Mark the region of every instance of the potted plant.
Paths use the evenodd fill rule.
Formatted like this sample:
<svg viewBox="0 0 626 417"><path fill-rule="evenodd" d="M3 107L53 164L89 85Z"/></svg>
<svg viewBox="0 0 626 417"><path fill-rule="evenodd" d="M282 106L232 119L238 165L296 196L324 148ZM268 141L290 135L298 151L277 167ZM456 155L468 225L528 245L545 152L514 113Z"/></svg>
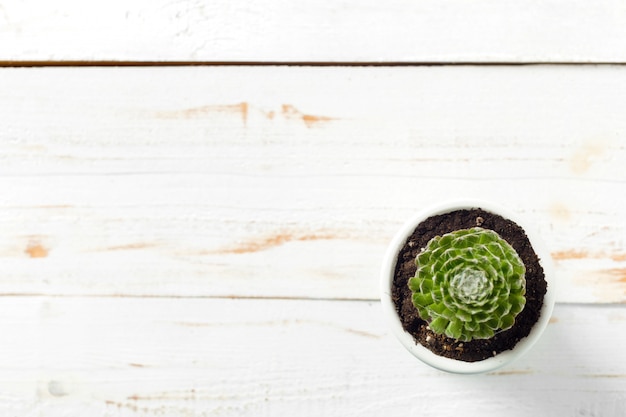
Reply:
<svg viewBox="0 0 626 417"><path fill-rule="evenodd" d="M512 361L528 350L537 340L549 322L554 304L554 287L547 279L552 276L550 256L533 230L509 211L490 203L475 201L463 201L444 204L423 210L402 227L389 245L383 264L381 282L381 301L392 331L410 352L425 363L441 370L457 373L479 373L492 371Z"/></svg>

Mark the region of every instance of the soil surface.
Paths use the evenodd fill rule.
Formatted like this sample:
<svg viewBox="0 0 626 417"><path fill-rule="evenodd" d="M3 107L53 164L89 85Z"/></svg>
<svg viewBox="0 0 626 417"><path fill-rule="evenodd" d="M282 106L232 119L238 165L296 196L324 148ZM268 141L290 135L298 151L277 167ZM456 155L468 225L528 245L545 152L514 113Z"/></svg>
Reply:
<svg viewBox="0 0 626 417"><path fill-rule="evenodd" d="M438 355L468 362L484 360L506 350L512 349L522 338L526 337L539 318L547 285L539 259L532 247L523 229L515 223L498 215L479 209L453 211L449 213L430 217L418 225L398 255L392 293L393 300L405 330L412 334L416 342L426 347ZM420 318L412 302L408 281L416 272L415 258L433 237L457 230L471 228L477 226L495 231L516 250L526 267L526 305L516 318L514 326L508 330L500 332L490 339L461 342L433 332L427 327L428 323Z"/></svg>

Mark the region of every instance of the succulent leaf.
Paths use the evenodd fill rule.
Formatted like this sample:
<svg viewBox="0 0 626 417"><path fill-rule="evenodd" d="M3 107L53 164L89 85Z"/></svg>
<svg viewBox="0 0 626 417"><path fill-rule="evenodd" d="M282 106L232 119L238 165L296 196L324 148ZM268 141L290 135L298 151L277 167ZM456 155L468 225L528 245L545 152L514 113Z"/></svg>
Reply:
<svg viewBox="0 0 626 417"><path fill-rule="evenodd" d="M430 324L431 329L436 333L441 334L443 334L448 326L450 322L443 317L439 316L434 319Z"/></svg>
<svg viewBox="0 0 626 417"><path fill-rule="evenodd" d="M410 279L408 284L413 294L412 300L421 318L428 322L433 331L461 341L491 338L497 332L508 329L514 325L515 318L525 307L525 266L516 251L494 231L477 227L469 229L463 229L435 237L429 241L426 247L416 257L417 270L415 276Z"/></svg>

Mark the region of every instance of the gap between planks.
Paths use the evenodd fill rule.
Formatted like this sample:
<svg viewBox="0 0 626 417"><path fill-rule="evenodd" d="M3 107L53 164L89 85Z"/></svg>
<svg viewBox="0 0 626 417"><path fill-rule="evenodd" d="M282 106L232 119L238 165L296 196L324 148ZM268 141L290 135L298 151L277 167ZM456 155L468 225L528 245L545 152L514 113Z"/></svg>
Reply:
<svg viewBox="0 0 626 417"><path fill-rule="evenodd" d="M357 302L379 302L380 300L376 298L358 298L336 297L312 297L290 296L273 296L229 295L181 295L137 294L59 294L37 293L25 293L0 293L0 298L7 298L11 297L20 298L31 298L35 297L48 298L82 298L105 299L109 298L132 299L194 299L199 300L204 299L209 300L213 299L220 300L226 299L233 300L274 300L279 301L283 300L290 301L318 301Z"/></svg>
<svg viewBox="0 0 626 417"><path fill-rule="evenodd" d="M300 301L323 302L346 302L365 303L380 302L379 298L358 298L336 297L316 297L284 296L218 295L170 295L148 294L141 295L133 294L57 294L35 293L0 293L0 298L7 298L11 297L20 298L46 298L69 299L87 298L100 299L108 299L112 298L123 299L153 299L174 300L178 299L185 300L255 300L278 301ZM563 302L556 302L556 305L575 307L612 308L626 308L626 303L613 302L605 303Z"/></svg>
<svg viewBox="0 0 626 417"><path fill-rule="evenodd" d="M449 66L482 66L487 67L510 66L625 66L626 62L622 61L535 61L496 61L492 62L470 61L447 62L427 61L422 62L410 61L330 61L326 62L310 61L113 61L109 60L79 61L0 61L0 68L52 67L179 67L202 66L255 66L262 67L269 66L288 67L292 66L299 67L426 67Z"/></svg>

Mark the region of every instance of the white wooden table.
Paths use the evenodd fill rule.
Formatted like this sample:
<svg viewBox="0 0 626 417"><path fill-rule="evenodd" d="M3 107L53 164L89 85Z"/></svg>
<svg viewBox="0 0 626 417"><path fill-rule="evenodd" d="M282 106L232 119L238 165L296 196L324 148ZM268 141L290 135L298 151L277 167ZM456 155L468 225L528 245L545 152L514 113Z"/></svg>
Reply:
<svg viewBox="0 0 626 417"><path fill-rule="evenodd" d="M626 399L626 2L617 0L520 2L511 0L447 1L265 0L253 4L225 0L73 2L0 0L0 416L398 416L624 416ZM444 374L415 361L386 330L378 300L378 274L385 247L399 226L421 206L455 197L490 199L534 220L555 261L559 298L551 324L534 350L513 365L491 374L470 377Z"/></svg>

